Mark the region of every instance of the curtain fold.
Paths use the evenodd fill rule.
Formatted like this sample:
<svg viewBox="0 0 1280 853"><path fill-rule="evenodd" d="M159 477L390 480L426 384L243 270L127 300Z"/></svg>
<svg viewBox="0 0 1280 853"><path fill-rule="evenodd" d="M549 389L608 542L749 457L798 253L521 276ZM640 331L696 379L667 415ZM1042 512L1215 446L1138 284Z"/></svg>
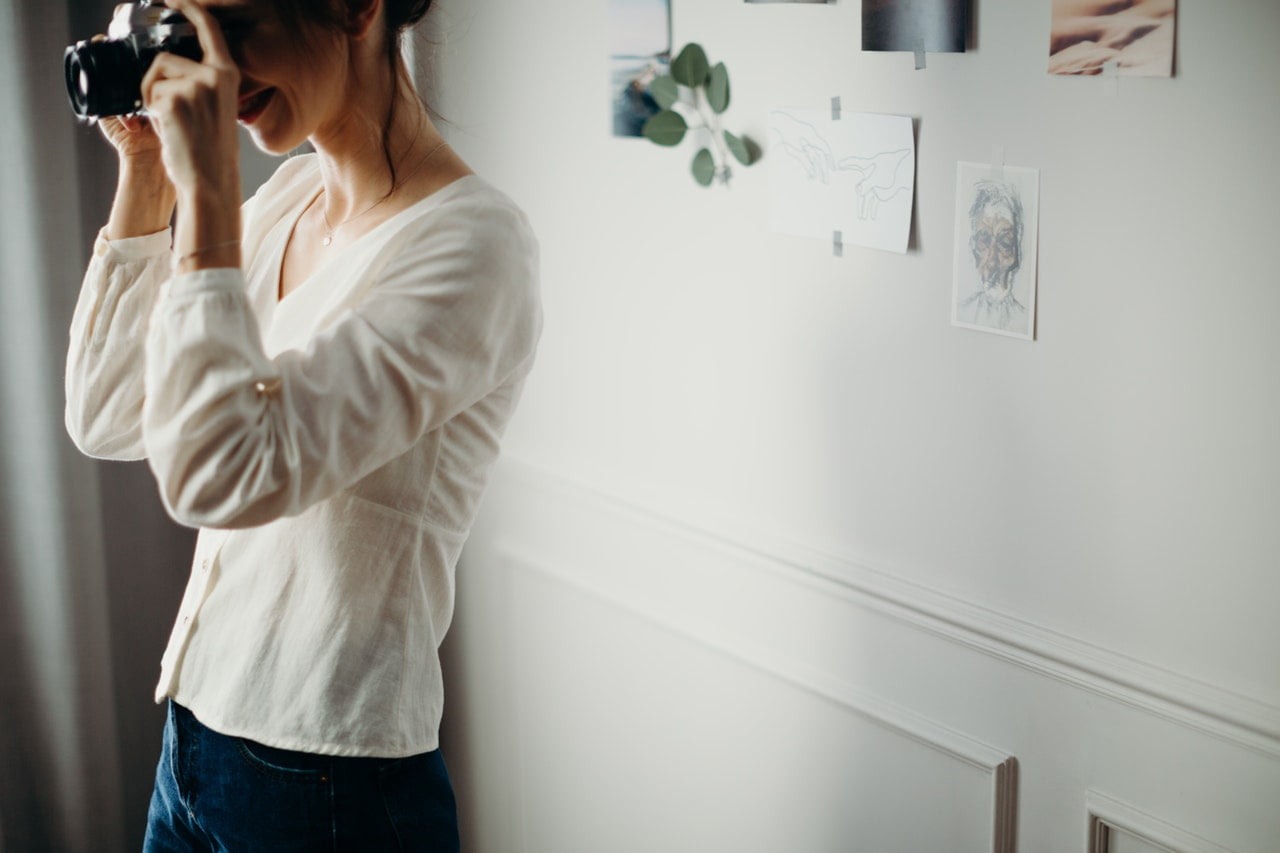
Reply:
<svg viewBox="0 0 1280 853"><path fill-rule="evenodd" d="M124 849L123 813L110 628L97 467L73 449L63 427L62 377L68 320L90 244L81 225L81 198L77 180L76 139L83 132L69 116L60 54L70 39L67 4L43 3L0 3L0 165L0 504L0 637L5 653L0 659L0 847L8 851L111 851Z"/></svg>

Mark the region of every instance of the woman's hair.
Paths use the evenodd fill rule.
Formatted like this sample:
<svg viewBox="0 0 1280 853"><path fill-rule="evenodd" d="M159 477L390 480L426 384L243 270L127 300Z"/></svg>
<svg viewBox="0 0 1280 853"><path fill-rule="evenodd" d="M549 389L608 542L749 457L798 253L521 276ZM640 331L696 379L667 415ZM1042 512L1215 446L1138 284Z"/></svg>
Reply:
<svg viewBox="0 0 1280 853"><path fill-rule="evenodd" d="M304 22L333 32L348 33L352 31L354 19L372 0L274 0L278 13L285 24L299 30ZM399 75L409 73L402 62L399 49L402 34L423 18L432 4L432 0L383 0L385 29L384 40L387 70L395 84ZM396 169L390 149L390 133L396 116L398 98L393 96L382 126L382 147L391 180L391 188L388 195L395 190L397 183ZM393 92L399 89L393 84Z"/></svg>

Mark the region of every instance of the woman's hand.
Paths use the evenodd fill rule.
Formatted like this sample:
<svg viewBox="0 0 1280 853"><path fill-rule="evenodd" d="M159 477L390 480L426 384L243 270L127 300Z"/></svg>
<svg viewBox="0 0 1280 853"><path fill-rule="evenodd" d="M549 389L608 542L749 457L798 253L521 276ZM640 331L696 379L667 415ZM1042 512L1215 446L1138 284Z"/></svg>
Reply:
<svg viewBox="0 0 1280 853"><path fill-rule="evenodd" d="M157 56L142 81L143 101L161 145L162 163L176 190L180 207L179 228L175 241L175 253L184 269L239 265L239 249L231 245L240 235L239 215L240 199L237 128L237 106L240 77L217 21L194 0L169 0L168 6L184 15L196 30L204 56L200 63L164 51Z"/></svg>
<svg viewBox="0 0 1280 853"><path fill-rule="evenodd" d="M168 52L159 52L143 79L141 87L144 104L162 144L165 168L181 195L193 194L198 190L219 188L233 177L238 185L237 109L239 72L230 55L220 27L204 8L191 0L169 0L168 6L184 15L196 30L204 54L200 63Z"/></svg>
<svg viewBox="0 0 1280 853"><path fill-rule="evenodd" d="M147 118L136 115L102 117L98 123L104 135L117 152L120 164L116 193L105 233L109 240L152 234L167 228L172 217L176 200L175 190L166 173L162 160L162 146L159 138Z"/></svg>
<svg viewBox="0 0 1280 853"><path fill-rule="evenodd" d="M145 117L136 115L108 116L99 118L98 123L105 137L116 150L121 158L132 158L140 160L153 157L158 164L160 160L161 144L159 138Z"/></svg>
<svg viewBox="0 0 1280 853"><path fill-rule="evenodd" d="M107 239L120 239L155 233L168 227L175 206L174 190L162 164L162 145L149 120L143 116L134 114L101 117L95 120L107 140L116 151L120 162L117 189L105 231ZM107 40L107 35L97 34L90 41L99 42Z"/></svg>
<svg viewBox="0 0 1280 853"><path fill-rule="evenodd" d="M130 159L140 162L152 161L158 165L160 161L161 142L145 117L137 115L102 116L97 122L105 137L122 159ZM108 37L104 34L97 34L89 40L96 43L106 41Z"/></svg>

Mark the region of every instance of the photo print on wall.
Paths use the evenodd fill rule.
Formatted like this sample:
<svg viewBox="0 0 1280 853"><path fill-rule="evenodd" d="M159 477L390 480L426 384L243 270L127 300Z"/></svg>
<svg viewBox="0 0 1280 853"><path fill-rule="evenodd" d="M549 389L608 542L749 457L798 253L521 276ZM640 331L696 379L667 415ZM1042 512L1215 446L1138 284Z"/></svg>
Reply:
<svg viewBox="0 0 1280 853"><path fill-rule="evenodd" d="M1038 169L960 162L957 167L957 191L953 278L952 324L1029 340L1034 338L1038 228Z"/></svg>
<svg viewBox="0 0 1280 853"><path fill-rule="evenodd" d="M1095 75L1112 72L1124 76L1172 77L1176 22L1176 0L1129 0L1123 3L1112 0L1053 0L1048 73L1064 75Z"/></svg>
<svg viewBox="0 0 1280 853"><path fill-rule="evenodd" d="M965 52L970 0L862 0L862 50L869 51L940 52Z"/></svg>
<svg viewBox="0 0 1280 853"><path fill-rule="evenodd" d="M670 0L609 0L610 36L610 63L613 136L641 138L641 130L647 120L661 109L649 90L653 80L670 72L671 46Z"/></svg>

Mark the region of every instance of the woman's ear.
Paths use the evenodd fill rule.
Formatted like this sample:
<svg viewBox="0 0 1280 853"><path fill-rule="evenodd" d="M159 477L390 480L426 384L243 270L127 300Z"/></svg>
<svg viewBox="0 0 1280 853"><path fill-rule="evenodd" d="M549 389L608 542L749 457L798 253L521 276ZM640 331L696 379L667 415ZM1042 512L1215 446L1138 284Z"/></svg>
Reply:
<svg viewBox="0 0 1280 853"><path fill-rule="evenodd" d="M367 37L374 29L375 25L381 18L383 11L383 0L347 0L347 33L354 38L359 39Z"/></svg>

